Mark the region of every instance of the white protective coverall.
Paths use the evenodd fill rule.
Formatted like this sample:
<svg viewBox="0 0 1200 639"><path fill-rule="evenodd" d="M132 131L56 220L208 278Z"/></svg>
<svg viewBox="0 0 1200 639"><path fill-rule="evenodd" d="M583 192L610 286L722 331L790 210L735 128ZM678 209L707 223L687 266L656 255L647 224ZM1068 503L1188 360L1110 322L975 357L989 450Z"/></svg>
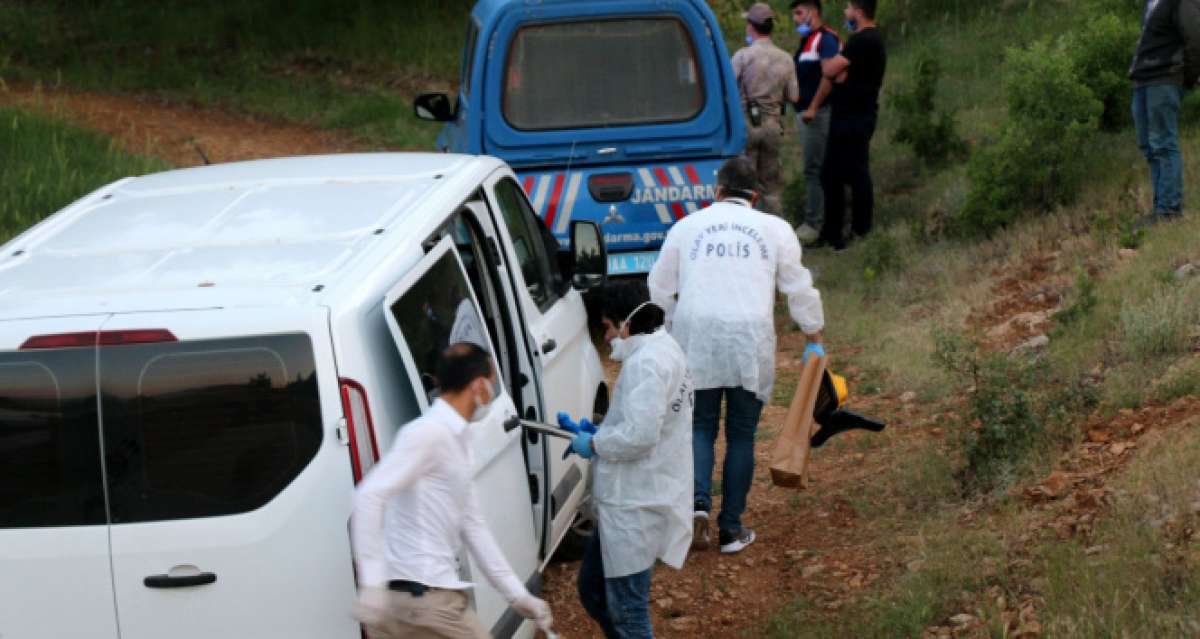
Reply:
<svg viewBox="0 0 1200 639"><path fill-rule="evenodd" d="M769 402L773 386L776 343L773 312L775 288L787 297L790 315L806 334L818 333L824 326L822 302L810 272L801 263L801 248L796 235L784 219L752 209L747 201L730 197L680 220L668 232L658 260L647 278L652 300L666 311L671 332L685 352L696 389L740 387L755 393L762 402Z"/></svg>
<svg viewBox="0 0 1200 639"><path fill-rule="evenodd" d="M616 578L638 573L652 567L657 558L676 569L681 569L691 542L693 477L692 436L693 391L684 354L674 339L664 330L628 337L628 353L615 385L612 406L592 439L594 450L592 496L597 515L605 578Z"/></svg>

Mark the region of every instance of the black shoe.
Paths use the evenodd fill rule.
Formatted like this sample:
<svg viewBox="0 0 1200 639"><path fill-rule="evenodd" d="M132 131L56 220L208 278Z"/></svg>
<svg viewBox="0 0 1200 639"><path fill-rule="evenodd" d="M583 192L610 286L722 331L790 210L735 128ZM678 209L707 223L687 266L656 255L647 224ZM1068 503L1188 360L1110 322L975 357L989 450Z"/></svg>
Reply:
<svg viewBox="0 0 1200 639"><path fill-rule="evenodd" d="M756 540L756 536L753 530L743 526L739 531L729 531L723 530L719 531L720 552L723 554L732 554L740 552L751 544Z"/></svg>

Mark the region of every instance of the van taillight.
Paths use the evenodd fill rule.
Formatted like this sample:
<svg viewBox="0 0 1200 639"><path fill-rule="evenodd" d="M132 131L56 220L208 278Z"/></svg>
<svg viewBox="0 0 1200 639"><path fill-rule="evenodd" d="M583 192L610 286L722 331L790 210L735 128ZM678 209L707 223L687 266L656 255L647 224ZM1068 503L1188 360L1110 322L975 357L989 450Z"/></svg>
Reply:
<svg viewBox="0 0 1200 639"><path fill-rule="evenodd" d="M179 341L170 331L163 329L130 329L132 330L94 331L41 335L30 337L20 346L21 350L66 348L101 346L111 346Z"/></svg>
<svg viewBox="0 0 1200 639"><path fill-rule="evenodd" d="M588 177L588 190L593 199L598 202L614 202L627 200L631 195L633 188L633 175L628 172L615 173L595 174Z"/></svg>
<svg viewBox="0 0 1200 639"><path fill-rule="evenodd" d="M378 445L376 439L366 391L359 383L347 378L340 378L340 390L347 427L354 480L357 484L379 458Z"/></svg>

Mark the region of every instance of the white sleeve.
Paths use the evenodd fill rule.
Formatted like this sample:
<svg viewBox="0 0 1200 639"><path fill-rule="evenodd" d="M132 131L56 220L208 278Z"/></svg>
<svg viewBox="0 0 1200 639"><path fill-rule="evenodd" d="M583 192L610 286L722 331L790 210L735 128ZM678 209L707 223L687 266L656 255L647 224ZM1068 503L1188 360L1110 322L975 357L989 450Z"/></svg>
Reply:
<svg viewBox="0 0 1200 639"><path fill-rule="evenodd" d="M617 422L604 421L592 441L597 457L607 461L631 461L647 457L658 443L669 402L667 376L649 359L641 359L623 368L621 375L634 375L629 393L614 399L620 403L622 420Z"/></svg>
<svg viewBox="0 0 1200 639"><path fill-rule="evenodd" d="M664 310L666 323L670 325L677 300L676 296L679 288L679 275L680 251L677 242L672 239L676 236L669 232L660 251L659 257L653 266L647 278L647 284L652 302Z"/></svg>
<svg viewBox="0 0 1200 639"><path fill-rule="evenodd" d="M814 287L812 273L801 264L801 249L799 240L789 226L786 233L781 232L777 235L781 238L777 257L776 284L779 291L786 296L791 317L807 335L821 331L824 326L823 307L819 291Z"/></svg>
<svg viewBox="0 0 1200 639"><path fill-rule="evenodd" d="M418 432L411 436L397 438L397 445L367 474L355 491L351 524L351 538L357 564L359 581L362 586L380 587L388 581L385 550L384 516L387 500L400 491L411 487L437 464L436 454L438 450L432 433Z"/></svg>
<svg viewBox="0 0 1200 639"><path fill-rule="evenodd" d="M502 595L509 603L529 593L522 582L516 576L488 528L480 510L474 486L472 484L467 500L467 508L461 535L464 543L487 579Z"/></svg>

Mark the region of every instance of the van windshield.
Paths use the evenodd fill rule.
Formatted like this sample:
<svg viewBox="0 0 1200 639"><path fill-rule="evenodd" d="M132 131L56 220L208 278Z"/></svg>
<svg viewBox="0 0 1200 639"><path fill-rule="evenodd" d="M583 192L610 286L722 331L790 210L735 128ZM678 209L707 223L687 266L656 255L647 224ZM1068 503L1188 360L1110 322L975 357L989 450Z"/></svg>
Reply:
<svg viewBox="0 0 1200 639"><path fill-rule="evenodd" d="M686 26L674 17L654 17L554 23L527 26L518 30L511 45L505 76L503 112L510 125L521 130L546 130L652 124L685 121L698 115L706 101L696 56Z"/></svg>

